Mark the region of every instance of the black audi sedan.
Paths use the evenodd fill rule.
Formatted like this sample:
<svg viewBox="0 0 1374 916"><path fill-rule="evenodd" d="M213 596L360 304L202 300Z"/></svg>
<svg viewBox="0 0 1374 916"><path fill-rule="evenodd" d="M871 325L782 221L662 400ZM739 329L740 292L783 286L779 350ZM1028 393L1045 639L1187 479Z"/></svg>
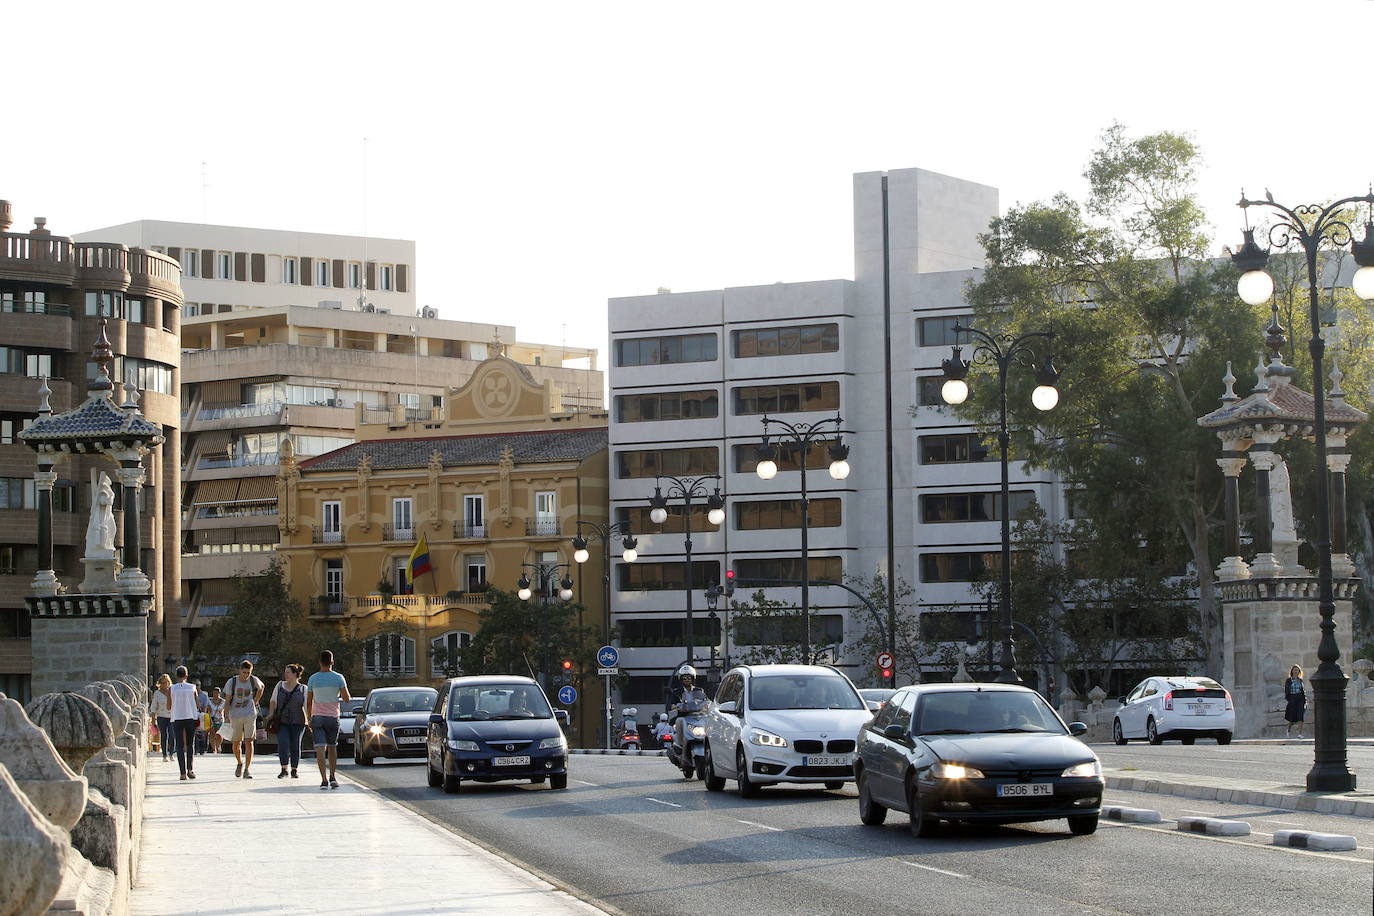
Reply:
<svg viewBox="0 0 1374 916"><path fill-rule="evenodd" d="M502 675L451 678L441 687L429 720L426 749L428 783L432 787L442 786L446 793L458 792L463 781L490 782L525 779L535 784L547 781L552 789L565 789L567 784L567 743L561 727L568 717L564 710L553 711L539 684L530 678Z"/></svg>
<svg viewBox="0 0 1374 916"><path fill-rule="evenodd" d="M429 715L437 699L436 689L427 687L387 687L372 690L354 719L353 737L355 741L354 758L357 765L368 766L377 758L423 757L425 753Z"/></svg>
<svg viewBox="0 0 1374 916"><path fill-rule="evenodd" d="M900 689L859 735L855 770L861 822L872 827L883 823L889 810L908 812L914 837L931 837L941 821L1011 823L1066 818L1074 835L1092 834L1097 828L1104 785L1098 757L1076 737L1087 731L1082 723L1067 725L1037 692L1023 687L1000 684L963 683L918 685Z"/></svg>

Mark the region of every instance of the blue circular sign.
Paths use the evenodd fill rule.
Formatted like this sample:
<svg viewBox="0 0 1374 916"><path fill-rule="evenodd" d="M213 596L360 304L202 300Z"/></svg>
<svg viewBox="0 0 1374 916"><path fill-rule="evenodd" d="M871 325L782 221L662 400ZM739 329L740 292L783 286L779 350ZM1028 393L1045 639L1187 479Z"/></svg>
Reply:
<svg viewBox="0 0 1374 916"><path fill-rule="evenodd" d="M598 650L597 657L600 667L616 667L619 659L619 654L617 648L607 645L602 647Z"/></svg>
<svg viewBox="0 0 1374 916"><path fill-rule="evenodd" d="M565 685L559 689L557 696L559 702L565 705L571 705L575 703L577 698L577 691L572 685Z"/></svg>

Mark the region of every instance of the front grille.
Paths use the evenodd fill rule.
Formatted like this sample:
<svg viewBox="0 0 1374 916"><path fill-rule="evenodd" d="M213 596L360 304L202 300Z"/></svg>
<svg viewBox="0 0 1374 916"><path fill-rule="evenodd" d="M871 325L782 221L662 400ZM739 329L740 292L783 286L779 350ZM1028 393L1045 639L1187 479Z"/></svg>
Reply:
<svg viewBox="0 0 1374 916"><path fill-rule="evenodd" d="M424 736L428 730L422 727L399 727L392 730L394 736L401 737L407 737Z"/></svg>
<svg viewBox="0 0 1374 916"><path fill-rule="evenodd" d="M795 766L788 771L790 775L801 777L820 777L853 778L853 766Z"/></svg>
<svg viewBox="0 0 1374 916"><path fill-rule="evenodd" d="M983 772L986 778L1020 782L1030 782L1040 780L1059 778L1064 768L1051 769L1009 770L994 770L984 769Z"/></svg>
<svg viewBox="0 0 1374 916"><path fill-rule="evenodd" d="M827 752L833 754L841 754L854 752L857 743L851 739L844 739L842 740L832 740L827 743L826 748Z"/></svg>
<svg viewBox="0 0 1374 916"><path fill-rule="evenodd" d="M502 753L509 753L522 752L528 749L532 742L531 740L513 740L509 741L489 741L485 743L491 750Z"/></svg>
<svg viewBox="0 0 1374 916"><path fill-rule="evenodd" d="M822 741L809 739L801 739L793 742L795 750L799 753L808 754L820 753L824 748L824 744Z"/></svg>

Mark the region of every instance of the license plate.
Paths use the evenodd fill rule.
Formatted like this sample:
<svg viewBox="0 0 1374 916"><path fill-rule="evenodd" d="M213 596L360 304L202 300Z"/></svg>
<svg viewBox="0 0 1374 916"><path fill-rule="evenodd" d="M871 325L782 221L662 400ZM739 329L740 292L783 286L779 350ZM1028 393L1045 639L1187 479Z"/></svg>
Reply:
<svg viewBox="0 0 1374 916"><path fill-rule="evenodd" d="M1189 704L1189 709L1192 715L1206 715L1208 711L1208 706L1205 704Z"/></svg>
<svg viewBox="0 0 1374 916"><path fill-rule="evenodd" d="M493 766L528 766L531 762L530 756L514 756L512 757L496 757L492 759Z"/></svg>
<svg viewBox="0 0 1374 916"><path fill-rule="evenodd" d="M851 766L853 761L851 755L832 755L830 756L809 756L803 758L803 766Z"/></svg>
<svg viewBox="0 0 1374 916"><path fill-rule="evenodd" d="M1016 797L1050 796L1054 795L1054 785L1050 783L1018 783L1014 784L998 784L997 789L997 796L1005 798Z"/></svg>
<svg viewBox="0 0 1374 916"><path fill-rule="evenodd" d="M426 742L426 736L421 735L419 736L396 736L394 740L397 745L410 744L422 744Z"/></svg>

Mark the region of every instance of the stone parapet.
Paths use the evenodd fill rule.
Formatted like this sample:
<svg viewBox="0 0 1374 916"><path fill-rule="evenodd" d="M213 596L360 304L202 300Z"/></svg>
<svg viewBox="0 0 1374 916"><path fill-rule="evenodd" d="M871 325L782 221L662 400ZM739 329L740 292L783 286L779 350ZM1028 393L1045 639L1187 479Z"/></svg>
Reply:
<svg viewBox="0 0 1374 916"><path fill-rule="evenodd" d="M142 674L147 667L147 614L135 616L79 617L36 616L32 618L33 690L35 695L67 689L73 685L106 680L128 674Z"/></svg>

